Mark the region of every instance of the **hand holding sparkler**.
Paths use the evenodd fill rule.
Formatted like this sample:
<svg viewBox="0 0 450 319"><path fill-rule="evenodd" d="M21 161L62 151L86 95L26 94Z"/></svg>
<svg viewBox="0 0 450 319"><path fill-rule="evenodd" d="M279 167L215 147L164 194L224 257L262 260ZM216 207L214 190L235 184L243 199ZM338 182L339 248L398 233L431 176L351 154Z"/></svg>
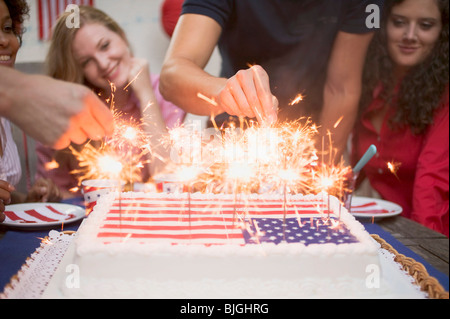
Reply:
<svg viewBox="0 0 450 319"><path fill-rule="evenodd" d="M219 93L217 103L224 111L231 115L242 116L252 118L256 118L261 125L270 125L276 122L277 118L278 100L271 93L268 74L261 66L255 65L248 69L238 71L234 76L227 80L226 84Z"/></svg>
<svg viewBox="0 0 450 319"><path fill-rule="evenodd" d="M9 119L23 130L28 135L39 141L56 149L63 149L71 143L82 144L87 138L98 139L112 134L113 128L112 114L100 99L89 89L82 85L65 82L40 75L27 75L8 68L2 68L0 79L2 83L0 94L7 91L12 100L9 107L3 107L5 99L1 94L0 103L0 115Z"/></svg>

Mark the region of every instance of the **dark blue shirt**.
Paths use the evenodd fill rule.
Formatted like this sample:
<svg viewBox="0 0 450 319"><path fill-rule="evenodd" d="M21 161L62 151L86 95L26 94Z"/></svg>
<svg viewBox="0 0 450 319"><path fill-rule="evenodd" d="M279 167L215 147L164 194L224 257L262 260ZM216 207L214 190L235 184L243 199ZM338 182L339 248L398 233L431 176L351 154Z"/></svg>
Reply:
<svg viewBox="0 0 450 319"><path fill-rule="evenodd" d="M383 0L186 0L183 6L182 14L191 13L206 15L219 23L223 30L218 44L222 59L222 67L221 76L229 78L241 69L246 69L251 64L259 64L268 72L272 91L279 101L281 110L279 115L280 119L296 119L305 115L314 117L321 113L323 90L328 62L337 32L342 31L349 33L364 33L375 31L366 27L366 20L371 12L366 12L366 7L370 4L382 5ZM287 106L301 92L306 98L296 106Z"/></svg>

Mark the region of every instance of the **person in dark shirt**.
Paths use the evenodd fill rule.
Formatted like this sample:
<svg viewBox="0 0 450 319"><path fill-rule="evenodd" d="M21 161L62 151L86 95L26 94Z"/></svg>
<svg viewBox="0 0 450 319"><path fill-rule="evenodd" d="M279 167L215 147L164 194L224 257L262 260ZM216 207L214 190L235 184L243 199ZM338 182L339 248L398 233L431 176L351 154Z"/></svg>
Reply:
<svg viewBox="0 0 450 319"><path fill-rule="evenodd" d="M161 92L165 98L175 103L188 112L201 115L222 115L216 118L218 125L232 115L255 118L262 124L272 124L277 120L296 120L305 116L310 117L321 126L324 133L331 131L334 145L339 151L344 148L355 119L361 90L361 77L364 60L373 30L366 25L371 13L366 11L369 5L382 6L382 0L301 0L226 0L222 1L208 0L185 0L161 74ZM217 44L222 57L222 70L219 77L212 76L203 70L207 63ZM299 103L292 103L300 93L304 99ZM208 98L204 99L199 98L199 93Z"/></svg>

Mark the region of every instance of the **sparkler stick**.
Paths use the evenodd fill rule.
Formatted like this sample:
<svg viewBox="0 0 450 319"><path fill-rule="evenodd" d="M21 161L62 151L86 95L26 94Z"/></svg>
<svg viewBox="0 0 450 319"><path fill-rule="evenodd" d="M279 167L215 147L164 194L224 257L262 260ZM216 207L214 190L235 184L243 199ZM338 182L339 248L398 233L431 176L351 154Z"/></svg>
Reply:
<svg viewBox="0 0 450 319"><path fill-rule="evenodd" d="M122 230L122 194L121 196L122 191L121 182L120 178L118 179L118 183L119 201L119 216L120 226L120 230Z"/></svg>
<svg viewBox="0 0 450 319"><path fill-rule="evenodd" d="M232 226L234 229L235 219L236 221L237 207L237 177L235 177L234 180L233 192L234 194L234 204L233 221Z"/></svg>

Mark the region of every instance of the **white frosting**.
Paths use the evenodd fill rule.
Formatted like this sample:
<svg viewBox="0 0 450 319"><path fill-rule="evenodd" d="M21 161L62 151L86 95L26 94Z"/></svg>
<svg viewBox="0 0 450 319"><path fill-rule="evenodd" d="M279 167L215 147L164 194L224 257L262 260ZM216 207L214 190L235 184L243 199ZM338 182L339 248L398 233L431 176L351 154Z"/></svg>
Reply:
<svg viewBox="0 0 450 319"><path fill-rule="evenodd" d="M204 293L206 298L224 293L229 297L228 291L236 292L236 296L260 297L262 291L270 291L270 296L285 297L301 297L298 291L307 292L307 297L322 296L332 296L339 290L337 297L350 296L358 297L362 293L366 293L365 284L369 264L379 267L378 245L365 230L363 226L341 206L335 197L329 197L330 209L335 217L340 219L357 239L357 243L335 244L316 244L286 243L276 244L266 243L246 245L225 244L212 246L183 244L173 245L150 240L146 241L129 239L105 244L103 239L97 236L104 221L117 194L109 194L99 200L94 210L80 228L75 239L76 251L74 263L80 267L81 281L81 289L63 289L68 296L77 297L107 297L111 294L117 297L193 297L201 297ZM156 201L169 197L178 198L187 194L171 194L125 193L120 196L132 200L144 198ZM192 199L206 199L215 203L234 195L192 194ZM289 196L289 201L322 201L324 194L317 195L299 195ZM252 200L268 200L280 198L275 195L255 195L248 196ZM216 293L207 294L213 287Z"/></svg>

